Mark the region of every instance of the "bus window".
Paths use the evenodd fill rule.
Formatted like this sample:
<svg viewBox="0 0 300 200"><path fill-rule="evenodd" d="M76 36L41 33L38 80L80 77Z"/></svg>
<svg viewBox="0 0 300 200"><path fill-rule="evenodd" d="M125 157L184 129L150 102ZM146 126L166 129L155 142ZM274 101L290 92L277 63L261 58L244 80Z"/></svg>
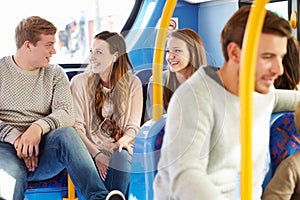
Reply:
<svg viewBox="0 0 300 200"><path fill-rule="evenodd" d="M289 7L290 2L287 0L270 0L269 3L265 4L265 8L274 12L281 17L286 18L284 19L289 20L290 12ZM239 5L240 7L246 5L251 5L253 2L253 0L239 0Z"/></svg>
<svg viewBox="0 0 300 200"><path fill-rule="evenodd" d="M288 1L276 1L278 2L274 2L266 4L265 8L274 12L281 17L286 18L284 19L289 20L288 5Z"/></svg>
<svg viewBox="0 0 300 200"><path fill-rule="evenodd" d="M29 0L25 1L17 0L6 1L6 9L15 11L13 12L1 12L1 27L3 31L0 38L0 44L3 46L0 49L0 57L13 54L15 53L14 29L21 19L34 15L40 16L50 21L58 28L56 36L56 49L57 53L51 58L51 63L69 64L74 63L87 63L89 49L91 41L94 35L99 32L105 30L120 32L125 24L131 12L136 0L62 0L53 0L45 4L38 0Z"/></svg>

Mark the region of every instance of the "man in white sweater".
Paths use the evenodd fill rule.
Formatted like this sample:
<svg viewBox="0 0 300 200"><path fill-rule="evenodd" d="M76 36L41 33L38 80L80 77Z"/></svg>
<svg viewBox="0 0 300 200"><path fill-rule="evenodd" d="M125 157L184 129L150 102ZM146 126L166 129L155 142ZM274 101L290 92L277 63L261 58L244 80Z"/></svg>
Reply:
<svg viewBox="0 0 300 200"><path fill-rule="evenodd" d="M222 48L225 61L220 68L208 66L200 69L180 87L176 91L172 98L169 106L164 139L158 166L158 172L154 182L154 195L156 200L165 200L174 199L178 200L197 199L209 200L222 199L234 200L239 198L239 184L241 153L239 121L240 121L240 107L238 94L239 90L239 74L241 62L241 53L244 33L250 9L250 5L239 9L226 24L222 32L221 39ZM298 101L300 101L300 92L275 90L273 86L274 79L283 74L282 60L287 51L287 38L291 37L291 29L289 23L272 12L267 11L259 43L255 79L255 91L253 95L253 132L252 136L253 142L253 181L253 199L261 199L262 186L269 141L269 122L272 111L294 110Z"/></svg>
<svg viewBox="0 0 300 200"><path fill-rule="evenodd" d="M99 200L110 199L113 195L108 193L85 146L76 132L72 127L74 120L74 114L73 105L69 83L66 75L61 67L57 65L50 65L49 62L52 55L56 53L54 48L56 28L52 23L38 16L32 16L20 21L15 30L15 35L17 51L13 56L7 56L0 59L0 156L0 168L16 180L13 195L13 200L22 200L29 181L39 181L48 179L53 177L66 168L76 187L87 200L95 199Z"/></svg>

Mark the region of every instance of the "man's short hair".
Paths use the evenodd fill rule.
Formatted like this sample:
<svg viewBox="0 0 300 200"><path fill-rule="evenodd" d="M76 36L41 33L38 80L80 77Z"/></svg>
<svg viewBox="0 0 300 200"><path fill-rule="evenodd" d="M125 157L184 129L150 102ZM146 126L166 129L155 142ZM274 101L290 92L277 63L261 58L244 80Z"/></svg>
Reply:
<svg viewBox="0 0 300 200"><path fill-rule="evenodd" d="M250 13L252 5L244 6L239 9L229 20L224 27L221 34L221 43L223 55L226 61L228 61L228 57L227 46L230 42L235 42L241 49L243 42L244 34L247 23L248 17ZM262 33L272 34L289 38L292 37L292 30L290 25L288 21L271 11L267 10L263 24Z"/></svg>

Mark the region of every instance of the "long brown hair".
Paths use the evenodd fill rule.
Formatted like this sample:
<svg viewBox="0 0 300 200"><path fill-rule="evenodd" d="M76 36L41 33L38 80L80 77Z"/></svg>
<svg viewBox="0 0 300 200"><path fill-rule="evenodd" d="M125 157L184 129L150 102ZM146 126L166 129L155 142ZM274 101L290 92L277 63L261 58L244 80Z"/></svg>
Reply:
<svg viewBox="0 0 300 200"><path fill-rule="evenodd" d="M300 78L300 70L299 49L299 44L297 40L293 37L292 37L288 39L287 52L287 53L283 59L282 64L283 62L284 71L283 75L279 76L275 81L274 84L275 88L282 89L298 90L297 85L299 84Z"/></svg>
<svg viewBox="0 0 300 200"><path fill-rule="evenodd" d="M193 73L202 65L207 65L206 54L203 43L199 35L193 30L188 28L183 28L185 29L176 30L169 33L168 38L175 37L185 42L187 45L190 57L189 63L187 67L192 65L192 73ZM166 110L167 110L169 102L175 90L178 88L180 84L176 77L176 76L175 72L171 72L169 69L167 72L166 83L163 90L163 105Z"/></svg>
<svg viewBox="0 0 300 200"><path fill-rule="evenodd" d="M94 39L105 40L109 45L109 49L111 54L118 52L118 57L116 62L114 62L112 72L110 78L110 83L114 86L112 94L112 102L114 106L114 113L113 111L114 118L117 122L121 118L128 106L126 98L128 93L129 84L128 79L128 68L130 68L132 73L134 73L134 69L128 55L126 51L126 46L124 38L119 34L115 32L104 31L95 35ZM102 114L102 110L106 97L105 93L102 90L103 86L99 74L95 74L91 72L88 81L88 89L91 99L95 100L91 102L92 106L95 110L97 116L101 122L104 118Z"/></svg>

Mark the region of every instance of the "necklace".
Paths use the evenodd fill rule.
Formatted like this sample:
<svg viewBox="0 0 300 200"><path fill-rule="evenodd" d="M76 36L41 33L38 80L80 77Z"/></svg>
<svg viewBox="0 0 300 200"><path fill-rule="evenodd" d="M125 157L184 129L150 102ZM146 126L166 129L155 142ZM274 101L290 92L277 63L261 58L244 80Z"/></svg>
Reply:
<svg viewBox="0 0 300 200"><path fill-rule="evenodd" d="M103 87L102 89L106 96L106 100L104 101L104 105L102 109L102 113L103 117L110 118L111 115L112 117L113 112L114 104L113 106L112 99L112 90L114 89L108 89L110 88Z"/></svg>

